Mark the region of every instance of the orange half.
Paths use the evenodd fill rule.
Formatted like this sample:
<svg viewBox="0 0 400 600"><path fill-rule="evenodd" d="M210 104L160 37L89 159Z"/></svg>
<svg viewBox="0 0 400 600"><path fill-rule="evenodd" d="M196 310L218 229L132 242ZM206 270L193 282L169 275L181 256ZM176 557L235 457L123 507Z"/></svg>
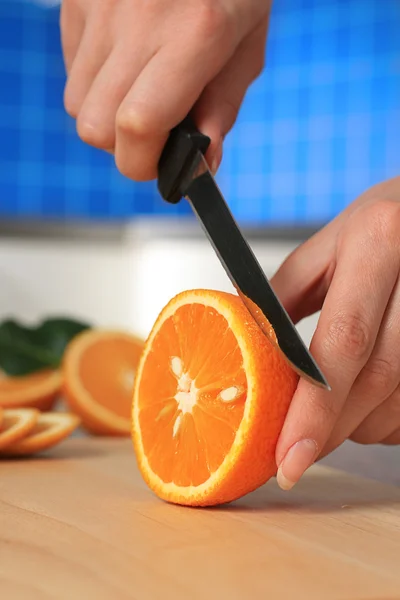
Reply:
<svg viewBox="0 0 400 600"><path fill-rule="evenodd" d="M144 346L144 341L132 335L122 332L94 330L89 330L75 337L66 350L63 361L63 385L65 397L71 409L80 416L83 426L92 433L102 435L114 435L129 436L131 427L131 416L132 394L135 376L139 358Z"/></svg>
<svg viewBox="0 0 400 600"><path fill-rule="evenodd" d="M0 429L0 452L4 451L6 448L22 439L32 431L36 424L40 413L34 409L5 409L3 412L3 420Z"/></svg>
<svg viewBox="0 0 400 600"><path fill-rule="evenodd" d="M137 373L134 391L132 436L140 470L146 482L159 497L175 503L191 505L209 505L232 501L260 486L276 473L275 448L298 378L279 351L261 331L239 298L223 292L196 290L179 294L161 312L146 343Z"/></svg>
<svg viewBox="0 0 400 600"><path fill-rule="evenodd" d="M44 451L54 446L59 443L67 437L79 426L80 422L79 418L73 414L53 412L39 414L33 427L25 437L7 445L1 452L2 455L15 456L30 455Z"/></svg>
<svg viewBox="0 0 400 600"><path fill-rule="evenodd" d="M8 376L4 374L0 374L0 407L7 408L13 408L32 407L41 410L50 410L58 396L61 388L62 381L61 372L52 370L43 370L38 372L23 376L15 377Z"/></svg>

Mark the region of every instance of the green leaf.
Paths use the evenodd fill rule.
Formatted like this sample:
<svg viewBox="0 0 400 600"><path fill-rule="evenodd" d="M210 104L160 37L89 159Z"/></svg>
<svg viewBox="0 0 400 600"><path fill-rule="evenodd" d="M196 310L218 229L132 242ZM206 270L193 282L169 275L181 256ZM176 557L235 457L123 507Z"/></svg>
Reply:
<svg viewBox="0 0 400 600"><path fill-rule="evenodd" d="M23 325L14 320L7 320L0 323L0 368L9 375L20 376L29 374L45 368L56 368L60 366L64 351L68 343L79 333L89 328L88 324L65 318L52 318L44 321L35 327L31 327Z"/></svg>

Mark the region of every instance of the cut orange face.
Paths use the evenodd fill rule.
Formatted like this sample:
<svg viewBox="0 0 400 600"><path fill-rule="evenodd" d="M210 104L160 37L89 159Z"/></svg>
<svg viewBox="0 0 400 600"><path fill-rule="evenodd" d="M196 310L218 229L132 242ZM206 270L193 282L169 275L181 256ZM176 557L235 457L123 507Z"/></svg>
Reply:
<svg viewBox="0 0 400 600"><path fill-rule="evenodd" d="M131 427L131 415L132 393L136 371L140 355L144 346L143 340L126 333L109 331L89 330L75 337L66 350L63 361L63 386L65 397L71 409L80 416L83 426L92 433L100 435L114 435L129 436Z"/></svg>
<svg viewBox="0 0 400 600"><path fill-rule="evenodd" d="M160 497L171 502L195 506L218 504L232 501L260 486L276 473L275 446L299 378L278 351L260 330L238 296L221 292L196 290L179 294L161 312L146 343L137 373L134 391L132 437L140 470L149 487Z"/></svg>
<svg viewBox="0 0 400 600"><path fill-rule="evenodd" d="M59 371L49 370L45 370L23 376L17 377L11 377L4 374L0 374L0 407L7 408L16 408L31 407L46 411L52 408L61 388L62 379Z"/></svg>
<svg viewBox="0 0 400 600"><path fill-rule="evenodd" d="M36 424L40 413L34 409L5 409L3 412L3 418L0 430L0 452L22 439L32 431Z"/></svg>
<svg viewBox="0 0 400 600"><path fill-rule="evenodd" d="M66 413L51 412L47 413L39 413L32 429L23 437L7 445L0 453L8 456L26 456L42 452L58 444L67 437L79 426L80 422L79 418L75 415Z"/></svg>

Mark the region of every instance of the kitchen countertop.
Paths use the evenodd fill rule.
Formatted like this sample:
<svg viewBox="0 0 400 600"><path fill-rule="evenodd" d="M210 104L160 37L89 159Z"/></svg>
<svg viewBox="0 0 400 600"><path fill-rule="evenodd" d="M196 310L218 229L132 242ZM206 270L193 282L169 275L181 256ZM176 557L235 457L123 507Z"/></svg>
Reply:
<svg viewBox="0 0 400 600"><path fill-rule="evenodd" d="M400 600L400 488L386 483L366 479L321 465L315 465L291 492L281 492L274 479L255 492L230 505L211 509L192 509L170 505L158 500L146 486L138 473L130 441L77 437L62 444L46 455L28 460L3 461L0 466L0 595L8 600L67 600L188 599L246 600L252 598L280 600ZM388 471L398 470L398 448L384 449ZM339 460L340 455L337 451L330 459ZM392 468L388 463L388 455L393 456ZM357 460L349 470L355 471Z"/></svg>
<svg viewBox="0 0 400 600"><path fill-rule="evenodd" d="M18 219L8 220L0 219L0 238L32 239L85 240L91 243L95 241L120 241L131 237L145 239L173 238L182 240L195 238L204 239L204 233L194 217L176 217L170 216L158 217L152 215L148 217L136 217L131 219L102 221L90 220L24 220ZM262 240L301 243L319 230L325 223L318 223L308 226L299 225L289 226L246 224L241 228L247 239L254 241Z"/></svg>

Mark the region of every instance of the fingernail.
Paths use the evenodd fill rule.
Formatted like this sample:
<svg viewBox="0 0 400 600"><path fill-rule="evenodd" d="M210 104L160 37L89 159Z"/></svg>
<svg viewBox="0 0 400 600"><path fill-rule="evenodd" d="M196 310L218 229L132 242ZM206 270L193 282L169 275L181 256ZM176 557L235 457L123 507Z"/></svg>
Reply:
<svg viewBox="0 0 400 600"><path fill-rule="evenodd" d="M276 478L279 486L284 490L290 490L299 480L303 474L313 463L318 453L318 448L316 442L311 439L303 439L293 445L288 451L285 457L281 463L278 469Z"/></svg>

